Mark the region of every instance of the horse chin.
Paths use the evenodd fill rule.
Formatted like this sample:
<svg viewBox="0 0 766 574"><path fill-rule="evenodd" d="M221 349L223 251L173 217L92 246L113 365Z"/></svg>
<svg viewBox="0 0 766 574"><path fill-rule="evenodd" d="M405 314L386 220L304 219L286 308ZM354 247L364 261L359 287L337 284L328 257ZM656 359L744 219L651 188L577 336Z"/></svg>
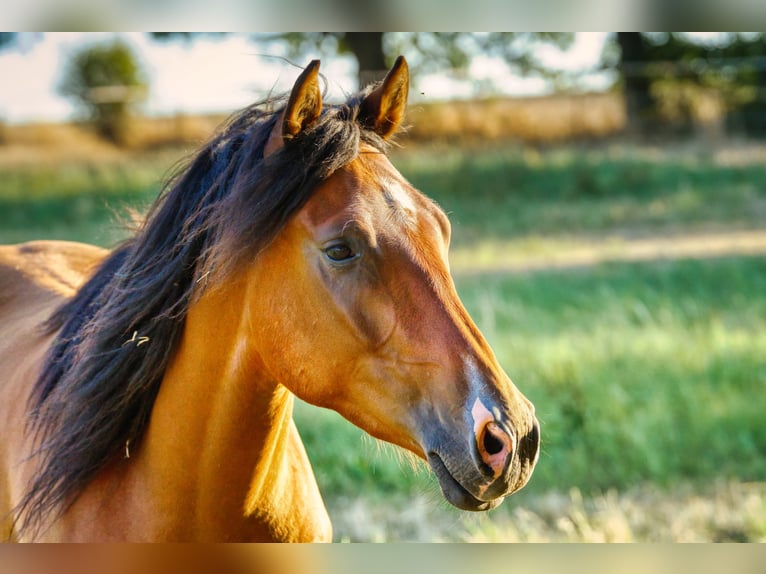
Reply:
<svg viewBox="0 0 766 574"><path fill-rule="evenodd" d="M461 510L478 512L490 510L497 507L502 503L503 499L499 498L493 500L487 501L480 500L474 496L454 478L447 468L445 464L438 454L432 452L428 454L427 459L438 480L442 492L445 499L451 504Z"/></svg>

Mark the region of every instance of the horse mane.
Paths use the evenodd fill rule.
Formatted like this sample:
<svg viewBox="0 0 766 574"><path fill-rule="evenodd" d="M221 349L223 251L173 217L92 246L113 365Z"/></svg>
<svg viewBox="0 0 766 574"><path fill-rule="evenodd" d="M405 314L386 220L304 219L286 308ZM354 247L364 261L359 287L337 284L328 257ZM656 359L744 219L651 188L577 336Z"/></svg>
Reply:
<svg viewBox="0 0 766 574"><path fill-rule="evenodd" d="M387 144L359 120L360 107L372 86L338 106L326 106L318 121L277 151L264 158L264 147L281 113L281 99L254 104L233 116L224 127L163 185L163 190L134 235L116 247L74 296L55 311L43 327L56 335L31 395L29 425L40 445L31 457L39 457L38 471L14 513L20 521L19 530L36 530L52 515L64 512L100 470L123 456L128 443L131 450L139 449L165 371L181 337L189 307L206 288L212 288L259 253L306 202L318 184L357 156L362 141L384 152Z"/></svg>

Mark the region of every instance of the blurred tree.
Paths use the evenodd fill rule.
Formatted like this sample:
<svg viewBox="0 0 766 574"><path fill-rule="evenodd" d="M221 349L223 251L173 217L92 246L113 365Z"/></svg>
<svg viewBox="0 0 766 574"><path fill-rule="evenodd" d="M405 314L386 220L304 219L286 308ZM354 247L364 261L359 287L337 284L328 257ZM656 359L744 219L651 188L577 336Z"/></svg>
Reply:
<svg viewBox="0 0 766 574"><path fill-rule="evenodd" d="M291 56L298 57L310 49L321 50L334 43L339 54L353 54L358 63L358 77L360 86L383 77L388 68L399 54L406 54L411 67L421 71L430 71L447 68L464 69L475 55L502 57L517 72L525 75L533 72L550 76L554 75L552 71L541 64L535 56L536 50L543 44L551 44L563 49L570 46L574 38L573 33L515 32L472 33L462 32L445 33L423 32L345 32L325 32L321 33L278 34L264 37L267 41L286 39L291 48Z"/></svg>
<svg viewBox="0 0 766 574"><path fill-rule="evenodd" d="M616 41L620 48L619 59L616 66L622 79L629 129L634 132L642 132L654 113L655 105L650 91L651 83L649 76L643 72L644 67L649 60L647 45L642 34L638 32L617 32Z"/></svg>
<svg viewBox="0 0 766 574"><path fill-rule="evenodd" d="M131 107L137 102L145 98L147 85L145 77L136 58L128 45L118 39L108 44L93 45L76 52L67 65L59 90L63 95L73 97L87 109L99 133L104 137L117 144L125 143Z"/></svg>
<svg viewBox="0 0 766 574"><path fill-rule="evenodd" d="M13 46L17 43L17 32L0 32L0 51L6 48L9 48ZM7 128L6 123L3 117L2 110L0 110L0 145L7 143Z"/></svg>
<svg viewBox="0 0 766 574"><path fill-rule="evenodd" d="M549 76L555 75L537 60L535 53L541 44L552 45L564 49L570 46L574 38L572 33L517 32L511 33L469 33L465 32L447 33L421 32L302 32L296 33L254 34L253 41L266 43L287 42L289 58L300 59L312 52L353 55L358 64L358 78L360 86L382 78L398 54L405 54L411 67L421 71L430 71L446 68L465 68L473 55L500 56L519 73L528 74L533 72ZM177 38L189 40L197 34L191 33L151 33L158 40L168 40Z"/></svg>
<svg viewBox="0 0 766 574"><path fill-rule="evenodd" d="M43 39L45 33L41 32L0 32L0 51L7 50L15 50L24 53L29 51L35 44Z"/></svg>
<svg viewBox="0 0 766 574"><path fill-rule="evenodd" d="M18 33L14 32L0 32L0 50L4 48L12 46L16 41Z"/></svg>
<svg viewBox="0 0 766 574"><path fill-rule="evenodd" d="M620 32L613 35L604 48L603 68L617 70L626 100L629 130L640 135L662 133L668 129L689 129L704 116L723 116L747 133L766 133L764 94L766 90L766 34L729 33L720 35L712 42L681 33ZM564 50L571 45L575 35L568 33L517 32L513 33L349 32L314 32L304 33L255 34L254 41L265 43L286 43L290 59L305 59L309 53L351 54L357 60L359 85L381 78L398 53L406 54L411 67L422 73L446 68L465 69L472 57L478 54L505 59L514 72L523 75L534 73L553 80L559 80L560 73L545 67L537 56L539 48L552 45ZM191 40L195 33L156 33L155 37L165 39L180 37Z"/></svg>
<svg viewBox="0 0 766 574"><path fill-rule="evenodd" d="M166 41L177 39L181 39L187 42L191 42L196 38L202 36L214 38L217 37L222 37L227 35L227 33L221 32L153 32L149 35L157 40Z"/></svg>
<svg viewBox="0 0 766 574"><path fill-rule="evenodd" d="M730 122L740 123L739 128L750 134L766 134L763 93L766 88L766 34L733 33L721 35L713 41L704 41L682 33L648 33L626 32L616 34L614 40L618 48L616 54L608 45L605 49L604 66L617 68L622 78L630 129L639 134L649 134L666 125L663 109L673 108L682 125L687 125L692 121L694 98L699 98L705 93L715 93ZM669 95L676 101L668 102Z"/></svg>

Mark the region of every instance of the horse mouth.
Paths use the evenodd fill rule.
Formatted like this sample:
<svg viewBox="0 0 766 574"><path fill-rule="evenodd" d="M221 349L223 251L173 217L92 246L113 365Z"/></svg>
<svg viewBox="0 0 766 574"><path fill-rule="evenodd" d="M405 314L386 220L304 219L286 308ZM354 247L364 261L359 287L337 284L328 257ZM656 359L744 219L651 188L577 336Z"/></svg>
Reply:
<svg viewBox="0 0 766 574"><path fill-rule="evenodd" d="M438 480L444 498L452 505L462 510L471 511L486 511L495 508L502 502L502 498L488 501L484 501L477 498L468 491L449 471L444 462L439 455L434 452L429 452L427 459Z"/></svg>

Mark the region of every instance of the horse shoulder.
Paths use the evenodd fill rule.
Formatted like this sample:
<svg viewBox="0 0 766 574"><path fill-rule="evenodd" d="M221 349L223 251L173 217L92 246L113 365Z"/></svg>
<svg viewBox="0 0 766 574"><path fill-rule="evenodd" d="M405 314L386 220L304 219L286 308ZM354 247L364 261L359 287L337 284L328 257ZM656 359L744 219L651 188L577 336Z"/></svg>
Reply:
<svg viewBox="0 0 766 574"><path fill-rule="evenodd" d="M303 541L320 542L330 542L332 538L332 525L316 481L314 473L295 423L291 419L290 426L290 447L292 451L291 462L291 475L296 483L294 491L303 500L294 508L299 509L298 514L295 518Z"/></svg>
<svg viewBox="0 0 766 574"><path fill-rule="evenodd" d="M332 525L323 500L311 465L294 421L291 419L286 429L284 454L279 465L271 468L266 486L257 494L250 492L246 505L246 509L254 529L251 535L251 540L287 542L330 542L332 538Z"/></svg>

